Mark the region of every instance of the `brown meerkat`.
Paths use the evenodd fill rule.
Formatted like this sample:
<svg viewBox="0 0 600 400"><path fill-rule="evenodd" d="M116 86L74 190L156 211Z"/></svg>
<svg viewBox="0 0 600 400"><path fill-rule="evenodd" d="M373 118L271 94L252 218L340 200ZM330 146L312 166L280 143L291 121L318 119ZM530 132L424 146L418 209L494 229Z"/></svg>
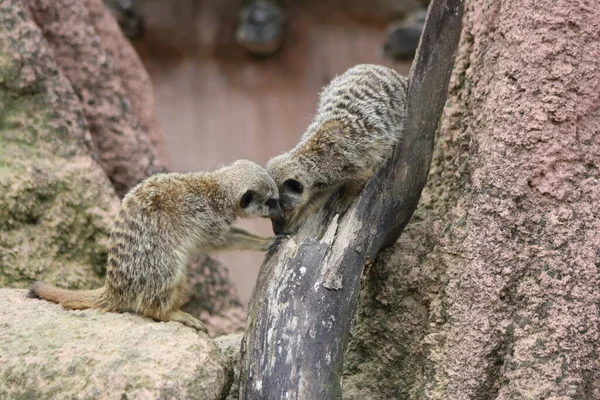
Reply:
<svg viewBox="0 0 600 400"><path fill-rule="evenodd" d="M344 202L352 199L374 173L391 155L402 134L406 111L407 79L392 69L380 65L362 64L351 68L331 81L321 93L317 114L297 145L288 152L273 158L267 164L267 169L277 184L280 195L280 202L284 212L283 217L272 219L275 233L294 232L305 219L318 208L334 193L343 187L345 191Z"/></svg>
<svg viewBox="0 0 600 400"><path fill-rule="evenodd" d="M158 174L148 178L130 191L124 198L111 232L105 286L95 290L64 290L41 283L34 283L28 296L60 303L65 309L78 309L95 308L109 312L132 312L160 321L178 321L199 330L207 331L199 320L180 310L185 292L188 262L193 252L199 249L207 252L223 250L255 250L266 251L273 242L274 238L262 238L232 223L238 218L265 217L275 217L281 213L276 185L263 167L246 160L239 160L230 165L212 172Z"/></svg>

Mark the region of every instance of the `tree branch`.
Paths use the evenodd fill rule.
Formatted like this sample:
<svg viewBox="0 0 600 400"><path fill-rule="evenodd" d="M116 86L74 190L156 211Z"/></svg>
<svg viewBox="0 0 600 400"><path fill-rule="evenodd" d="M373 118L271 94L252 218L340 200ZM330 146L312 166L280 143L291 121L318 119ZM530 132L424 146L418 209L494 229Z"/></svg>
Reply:
<svg viewBox="0 0 600 400"><path fill-rule="evenodd" d="M444 106L453 60L461 30L462 0L432 0L424 30L409 79L407 114L402 145L397 146L391 159L367 184L359 198L345 212L333 198L322 212L311 217L298 233L267 257L261 269L250 305L245 337L242 346L241 399L323 399L340 398L343 356L356 306L364 266L373 261L381 250L395 243L414 212L427 178L432 156L435 132Z"/></svg>

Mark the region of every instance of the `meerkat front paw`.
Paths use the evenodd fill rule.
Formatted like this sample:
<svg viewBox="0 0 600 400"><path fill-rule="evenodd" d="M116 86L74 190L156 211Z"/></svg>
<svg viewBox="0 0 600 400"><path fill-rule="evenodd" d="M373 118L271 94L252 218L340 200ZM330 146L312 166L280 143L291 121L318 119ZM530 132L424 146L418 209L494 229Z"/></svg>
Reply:
<svg viewBox="0 0 600 400"><path fill-rule="evenodd" d="M281 243L285 241L290 238L290 236L286 234L280 234L273 238L267 250L267 253L271 253L277 249Z"/></svg>

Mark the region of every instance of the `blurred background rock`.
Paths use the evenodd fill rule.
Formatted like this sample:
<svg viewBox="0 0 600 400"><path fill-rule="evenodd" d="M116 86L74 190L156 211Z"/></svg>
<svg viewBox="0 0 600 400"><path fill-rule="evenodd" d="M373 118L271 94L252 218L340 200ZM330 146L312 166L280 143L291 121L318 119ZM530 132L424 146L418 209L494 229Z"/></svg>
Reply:
<svg viewBox="0 0 600 400"><path fill-rule="evenodd" d="M289 1L277 0L170 0L106 0L125 33L131 39L148 71L154 86L158 115L167 139L166 145L172 171L206 170L244 157L264 165L269 158L287 150L295 144L309 123L315 110L321 88L336 75L357 63L377 63L395 67L401 73L408 75L412 53L397 62L385 43L392 43L397 47L403 43L399 37L388 38L388 27L424 6L423 2L415 0ZM234 252L217 256L230 268L230 277L237 285L242 303L246 306L263 258L262 254ZM268 221L247 221L246 225L266 235L273 233Z"/></svg>

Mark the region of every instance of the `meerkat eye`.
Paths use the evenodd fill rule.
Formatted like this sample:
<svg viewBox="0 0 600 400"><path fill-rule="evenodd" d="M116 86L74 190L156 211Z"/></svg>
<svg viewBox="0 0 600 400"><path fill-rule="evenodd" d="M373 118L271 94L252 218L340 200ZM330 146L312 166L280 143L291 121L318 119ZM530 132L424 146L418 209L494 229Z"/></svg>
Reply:
<svg viewBox="0 0 600 400"><path fill-rule="evenodd" d="M303 185L298 181L294 179L287 179L283 184L284 188L287 190L296 194L302 194L303 192Z"/></svg>
<svg viewBox="0 0 600 400"><path fill-rule="evenodd" d="M252 191L250 190L246 192L245 192L241 199L240 203L240 207L243 209L247 208L253 200L255 195L256 194Z"/></svg>

